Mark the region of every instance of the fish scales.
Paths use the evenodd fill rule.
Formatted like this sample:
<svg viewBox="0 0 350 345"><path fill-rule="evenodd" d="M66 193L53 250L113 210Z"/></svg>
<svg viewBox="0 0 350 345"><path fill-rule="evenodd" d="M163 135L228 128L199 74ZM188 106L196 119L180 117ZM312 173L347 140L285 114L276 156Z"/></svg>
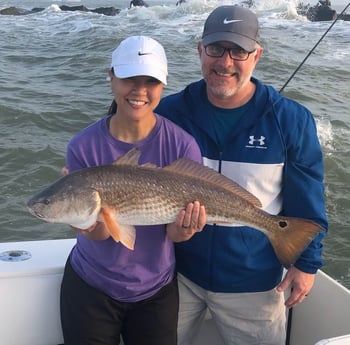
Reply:
<svg viewBox="0 0 350 345"><path fill-rule="evenodd" d="M263 232L269 239L278 259L286 267L291 266L316 235L324 229L310 220L272 215L262 210L260 200L231 180L209 168L185 159L180 159L161 169L150 164L138 165L140 151L133 149L111 165L92 167L65 176L31 198L27 205L33 215L48 222L59 222L83 229L89 228L98 220L102 221L115 241L120 242L132 251L134 247L136 233L134 225L147 225L166 224L174 222L180 211L185 208L189 202L198 201L206 207L207 223L229 224L236 223L250 226Z"/></svg>
<svg viewBox="0 0 350 345"><path fill-rule="evenodd" d="M113 207L118 215L119 221L132 225L145 225L166 224L174 221L180 210L186 207L188 203L196 200L206 206L207 218L209 222L222 222L233 223L238 221L253 224L249 219L254 219L257 226L260 220L264 222L263 213L242 199L234 197L230 193L216 185L209 183L205 185L195 177L185 176L159 169L155 175L154 169L145 167L123 166L119 167L107 166L97 179L92 173L91 178L91 186L99 192L103 206ZM93 182L97 180L97 185Z"/></svg>

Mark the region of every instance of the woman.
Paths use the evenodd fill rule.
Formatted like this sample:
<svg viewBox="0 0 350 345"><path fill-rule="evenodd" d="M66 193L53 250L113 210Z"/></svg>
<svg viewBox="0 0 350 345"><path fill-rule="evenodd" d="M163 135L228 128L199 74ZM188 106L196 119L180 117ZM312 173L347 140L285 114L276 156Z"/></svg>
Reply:
<svg viewBox="0 0 350 345"><path fill-rule="evenodd" d="M198 231L204 226L205 220L198 214L204 209L196 202L191 204L179 214L176 224L136 227L136 238L135 247L133 251L114 241L102 223L98 222L88 229L75 229L78 233L77 242L71 253L66 265L61 290L61 317L65 345L96 344L117 345L121 335L125 345L177 345L178 293L175 268L173 240L185 239L191 231ZM167 81L167 60L163 47L154 39L143 36L133 36L122 41L112 55L112 62L109 74L114 100L113 112L83 130L72 138L67 148L66 163L69 172L89 167L112 163L116 159L135 147L141 151L140 164L151 162L160 167L168 165L181 156L200 162L201 158L200 150L192 137L173 123L154 113L162 94L163 86ZM184 225L186 230L181 229L180 224Z"/></svg>

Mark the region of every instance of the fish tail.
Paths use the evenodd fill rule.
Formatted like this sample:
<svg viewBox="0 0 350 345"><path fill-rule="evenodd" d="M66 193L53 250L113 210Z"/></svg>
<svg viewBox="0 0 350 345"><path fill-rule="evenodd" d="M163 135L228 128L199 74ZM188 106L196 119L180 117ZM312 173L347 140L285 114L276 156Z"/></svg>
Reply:
<svg viewBox="0 0 350 345"><path fill-rule="evenodd" d="M122 225L118 223L113 215L114 212L107 208L103 208L100 213L102 220L105 225L111 236L116 242L120 242L126 247L131 250L134 250L134 248L136 237L136 231L134 226L126 225Z"/></svg>
<svg viewBox="0 0 350 345"><path fill-rule="evenodd" d="M288 217L276 217L278 230L268 234L268 236L275 252L280 262L287 268L294 264L297 259L315 237L319 233L323 231L322 227L310 220Z"/></svg>

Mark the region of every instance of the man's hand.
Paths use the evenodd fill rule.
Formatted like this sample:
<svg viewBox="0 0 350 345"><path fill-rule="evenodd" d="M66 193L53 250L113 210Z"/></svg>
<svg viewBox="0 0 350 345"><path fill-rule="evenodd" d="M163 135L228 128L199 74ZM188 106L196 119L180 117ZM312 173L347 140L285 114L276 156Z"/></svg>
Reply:
<svg viewBox="0 0 350 345"><path fill-rule="evenodd" d="M295 266L289 268L284 278L277 288L277 291L282 292L286 290L291 287L292 289L291 293L285 302L286 307L291 308L298 304L302 302L309 293L313 286L315 278L315 274L311 274L303 272L299 270Z"/></svg>
<svg viewBox="0 0 350 345"><path fill-rule="evenodd" d="M180 212L174 223L167 225L167 233L170 238L175 242L181 242L189 239L196 233L202 231L206 223L206 214L204 206L199 204L198 200L188 204L185 210L180 211Z"/></svg>

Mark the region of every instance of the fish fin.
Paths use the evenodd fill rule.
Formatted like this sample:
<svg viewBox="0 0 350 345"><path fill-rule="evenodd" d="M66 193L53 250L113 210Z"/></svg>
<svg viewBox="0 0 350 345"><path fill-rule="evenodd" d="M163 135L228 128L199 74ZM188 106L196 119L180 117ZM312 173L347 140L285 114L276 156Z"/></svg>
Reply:
<svg viewBox="0 0 350 345"><path fill-rule="evenodd" d="M135 227L131 225L119 224L120 228L120 242L126 247L131 250L134 250L135 243L136 237L136 231Z"/></svg>
<svg viewBox="0 0 350 345"><path fill-rule="evenodd" d="M139 159L141 155L141 151L138 148L134 147L125 154L117 159L111 164L116 165L138 165Z"/></svg>
<svg viewBox="0 0 350 345"><path fill-rule="evenodd" d="M260 200L233 180L219 173L211 168L198 163L186 158L180 158L169 165L163 168L164 170L173 171L203 180L209 183L217 184L222 188L234 193L248 202L253 205L260 208L262 207Z"/></svg>
<svg viewBox="0 0 350 345"><path fill-rule="evenodd" d="M320 232L324 231L324 229L313 221L299 218L287 217L274 216L280 230L272 232L266 233L280 262L287 268L293 265L302 253L310 243Z"/></svg>
<svg viewBox="0 0 350 345"><path fill-rule="evenodd" d="M103 221L112 238L117 242L121 242L124 246L131 250L134 250L134 248L136 237L136 231L134 226L126 225L122 225L118 223L115 219L113 210L109 208L105 208L101 210L100 214Z"/></svg>

